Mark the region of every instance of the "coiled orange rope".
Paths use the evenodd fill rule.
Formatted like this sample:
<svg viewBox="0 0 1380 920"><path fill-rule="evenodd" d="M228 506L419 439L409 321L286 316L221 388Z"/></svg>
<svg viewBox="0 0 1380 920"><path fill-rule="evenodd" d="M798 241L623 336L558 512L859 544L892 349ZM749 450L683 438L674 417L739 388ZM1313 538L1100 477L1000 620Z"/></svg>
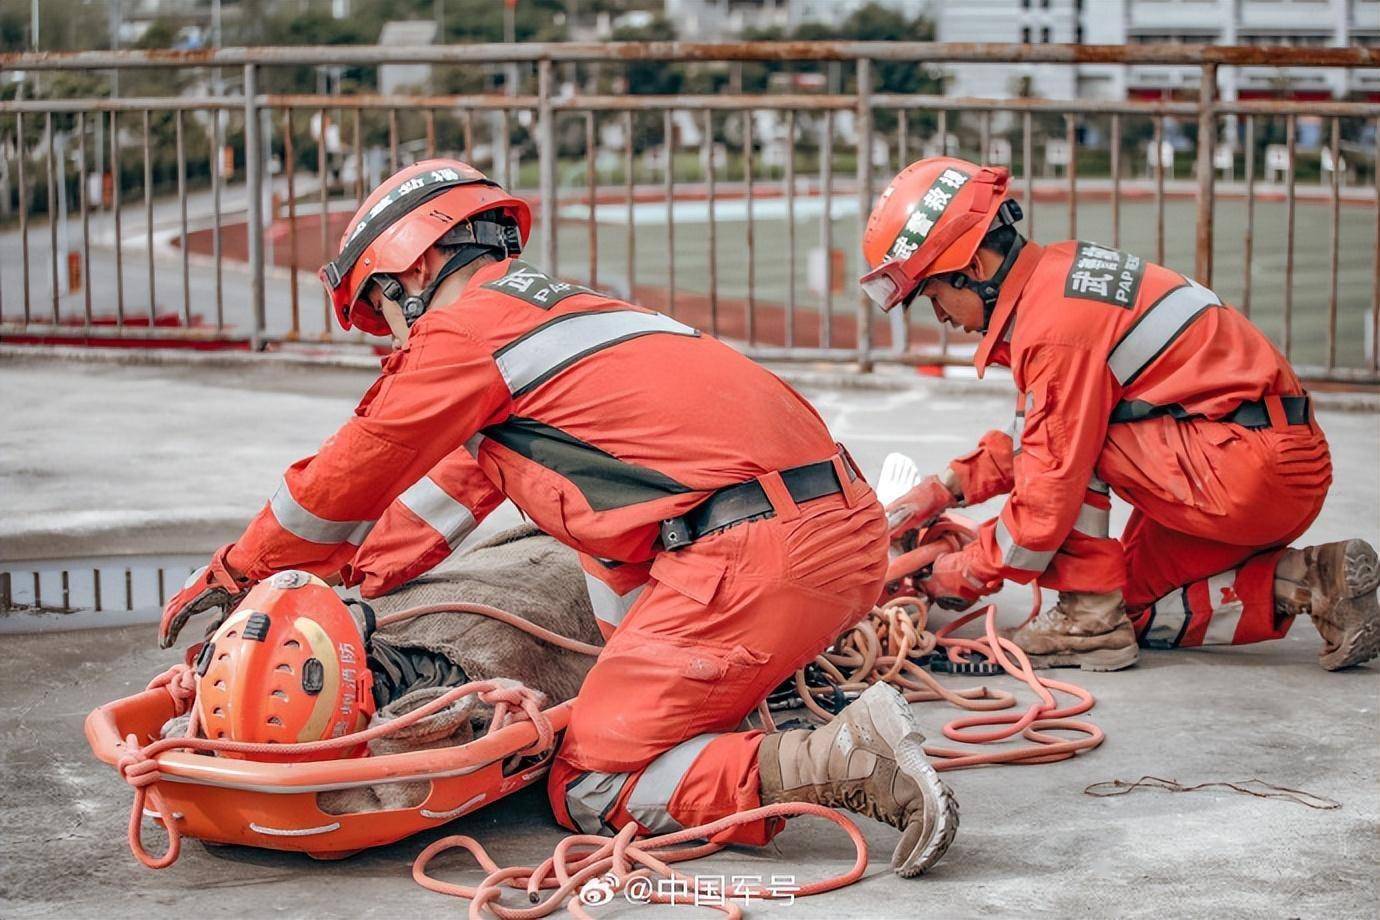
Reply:
<svg viewBox="0 0 1380 920"><path fill-rule="evenodd" d="M891 683L911 702L945 701L961 709L989 714L956 718L943 727L944 736L954 742L981 746L1023 737L1029 744L989 750L959 749L927 745L925 749L939 771L994 764L1029 764L1055 762L1100 745L1106 736L1095 724L1072 718L1092 710L1095 700L1090 692L1073 684L1036 675L1024 651L998 633L994 604L969 613L931 633L927 628L930 601L921 595L894 597L875 609L814 661L832 686L810 686L804 668L795 675L796 690L807 709L824 720L833 717L818 701L839 691L852 695L877 682ZM976 538L976 524L961 518L944 516L919 534L916 548L891 560L887 583L912 588L914 575L928 568L941 554L957 551ZM1038 698L1024 713L1013 712L1018 701L1010 692L983 686L953 690L943 685L925 668L925 662L942 651L952 663L966 663L973 653L999 665L1008 675L1024 682ZM985 629L981 637L959 637L953 633L981 616ZM1032 617L1040 611L1041 597L1038 585L1033 585ZM1055 698L1056 691L1075 698L1071 704L1061 707ZM1083 737L1071 738L1052 735L1052 731L1073 732Z"/></svg>
<svg viewBox="0 0 1380 920"><path fill-rule="evenodd" d="M536 867L499 867L472 836L451 836L433 842L414 860L412 878L428 890L469 900L469 918L492 916L505 920L534 920L545 917L564 906L573 916L590 920L581 903L586 885L597 879L606 893L630 892L637 880L657 876L682 882L684 895L670 895L647 883L635 903L686 903L685 898L697 896L696 904L716 908L735 920L743 915L740 907L725 898L727 894L746 900L767 900L781 896L767 887L751 886L727 892L708 890L700 879L674 871L670 864L705 857L723 848L715 843L676 848L683 843L706 839L735 826L764 819L815 816L829 820L844 830L855 846L855 863L847 872L793 888L790 897L804 897L842 888L861 878L867 866L867 843L854 822L830 809L808 803L783 803L751 809L702 825L663 835L636 839L637 825L628 824L612 837L577 834L565 836L548 859ZM466 849L489 874L474 888L445 882L426 874L427 866L438 854L454 848ZM533 906L520 909L501 904L500 898L505 889L525 890ZM544 900L539 893L546 889L552 891Z"/></svg>

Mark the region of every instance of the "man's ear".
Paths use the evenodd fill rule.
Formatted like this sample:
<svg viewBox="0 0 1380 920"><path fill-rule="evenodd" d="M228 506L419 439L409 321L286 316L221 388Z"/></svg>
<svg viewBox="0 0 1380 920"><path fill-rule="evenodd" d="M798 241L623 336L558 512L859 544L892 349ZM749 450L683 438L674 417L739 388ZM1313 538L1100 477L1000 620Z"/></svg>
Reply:
<svg viewBox="0 0 1380 920"><path fill-rule="evenodd" d="M975 253L967 267L962 272L970 278L979 281L984 281L988 280L989 275L980 257L980 250Z"/></svg>
<svg viewBox="0 0 1380 920"><path fill-rule="evenodd" d="M405 287L414 292L422 290L433 273L431 262L434 249L428 249L413 265L399 275L399 280Z"/></svg>

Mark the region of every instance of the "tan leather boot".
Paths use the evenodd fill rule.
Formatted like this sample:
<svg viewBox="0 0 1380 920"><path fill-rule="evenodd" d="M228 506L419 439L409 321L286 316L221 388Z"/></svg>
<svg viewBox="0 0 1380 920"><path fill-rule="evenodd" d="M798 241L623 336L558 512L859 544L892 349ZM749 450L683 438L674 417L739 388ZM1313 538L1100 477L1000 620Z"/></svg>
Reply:
<svg viewBox="0 0 1380 920"><path fill-rule="evenodd" d="M1353 539L1300 549L1290 549L1280 557L1275 570L1275 608L1278 615L1308 615L1325 642L1319 656L1320 663L1326 670L1336 670L1365 662L1380 654L1380 604L1377 600L1377 588L1380 584L1380 566L1375 549L1365 540Z"/></svg>
<svg viewBox="0 0 1380 920"><path fill-rule="evenodd" d="M1114 671L1129 667L1137 662L1139 651L1134 629L1126 613L1122 593L1118 591L1102 594L1060 592L1056 603L1019 628L1001 632L1026 652L1035 668L1076 667L1090 671Z"/></svg>
<svg viewBox="0 0 1380 920"><path fill-rule="evenodd" d="M943 856L953 839L959 823L958 806L951 790L942 782L922 750L923 737L903 696L889 685L875 683L826 725L815 730L790 730L766 735L758 752L763 803L808 802L847 810L879 820L903 831L890 863L897 874L908 878L925 872Z"/></svg>

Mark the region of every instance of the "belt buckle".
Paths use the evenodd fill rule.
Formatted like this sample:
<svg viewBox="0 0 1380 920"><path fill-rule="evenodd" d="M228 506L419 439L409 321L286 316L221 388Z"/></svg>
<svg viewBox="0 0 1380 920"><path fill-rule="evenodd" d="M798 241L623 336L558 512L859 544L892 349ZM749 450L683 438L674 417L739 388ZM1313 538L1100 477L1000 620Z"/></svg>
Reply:
<svg viewBox="0 0 1380 920"><path fill-rule="evenodd" d="M680 549L694 541L686 519L682 516L664 520L660 523L660 533L662 544L666 550L673 551Z"/></svg>

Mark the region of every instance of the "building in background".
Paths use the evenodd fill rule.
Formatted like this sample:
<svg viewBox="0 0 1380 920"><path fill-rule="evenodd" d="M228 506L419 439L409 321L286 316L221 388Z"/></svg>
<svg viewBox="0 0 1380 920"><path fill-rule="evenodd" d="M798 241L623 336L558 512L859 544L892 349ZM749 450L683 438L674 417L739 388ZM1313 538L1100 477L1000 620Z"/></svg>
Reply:
<svg viewBox="0 0 1380 920"><path fill-rule="evenodd" d="M946 5L942 13L934 16L938 41L1105 44L1182 43L1227 45L1248 44L1312 46L1380 45L1380 0L967 0ZM1086 65L1023 65L947 67L946 93L957 96L1001 96L1014 94L1053 98L1152 98L1198 91L1200 72L1197 67ZM1313 99L1360 97L1380 100L1380 70L1248 68L1225 67L1219 71L1223 99L1274 97Z"/></svg>

